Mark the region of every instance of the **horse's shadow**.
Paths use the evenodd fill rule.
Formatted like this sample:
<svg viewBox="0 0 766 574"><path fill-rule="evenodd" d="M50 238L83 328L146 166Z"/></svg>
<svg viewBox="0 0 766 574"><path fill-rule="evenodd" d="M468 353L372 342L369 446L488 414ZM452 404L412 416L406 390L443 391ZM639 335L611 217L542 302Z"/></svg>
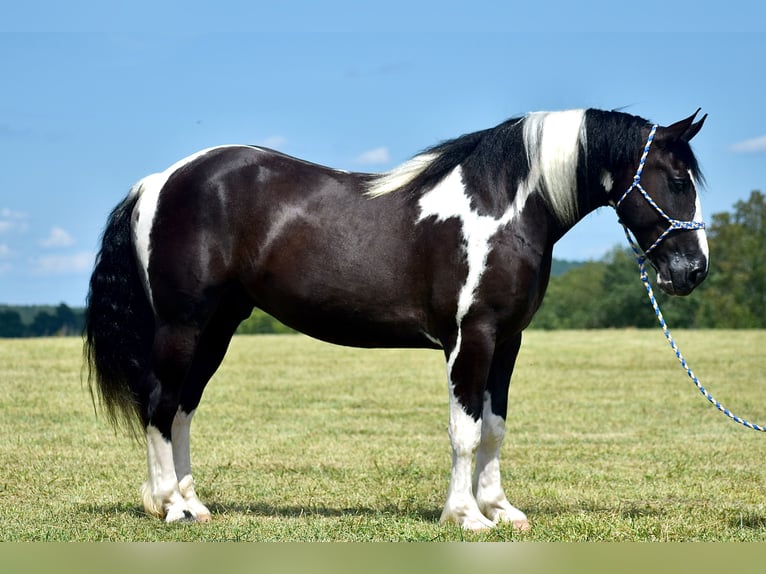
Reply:
<svg viewBox="0 0 766 574"><path fill-rule="evenodd" d="M759 530L761 531L766 530L766 515L752 514L742 515L731 518L729 522L732 527L742 529L755 530Z"/></svg>
<svg viewBox="0 0 766 574"><path fill-rule="evenodd" d="M315 517L332 518L356 516L374 517L395 516L407 516L427 522L437 522L441 512L435 508L415 507L406 509L393 505L387 505L379 507L359 506L335 507L316 505L307 506L287 505L276 505L261 503L250 503L219 501L206 504L211 513L214 520L229 515L238 515L275 518L300 518ZM135 516L146 516L144 509L138 505L116 504L87 504L79 507L88 514L103 515L125 514Z"/></svg>

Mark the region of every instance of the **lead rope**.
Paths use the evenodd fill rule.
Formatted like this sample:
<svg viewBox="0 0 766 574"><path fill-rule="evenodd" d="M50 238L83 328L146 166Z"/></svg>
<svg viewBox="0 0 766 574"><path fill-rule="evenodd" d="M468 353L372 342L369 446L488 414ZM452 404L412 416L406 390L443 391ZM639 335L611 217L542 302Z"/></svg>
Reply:
<svg viewBox="0 0 766 574"><path fill-rule="evenodd" d="M693 372L674 340L669 330L653 292L646 269L645 262L649 253L673 230L692 230L704 228L704 222L682 221L671 218L655 203L641 185L640 180L643 168L658 126L654 125L651 130L635 176L631 185L614 206L615 211L632 190L638 189L651 206L669 223L669 227L662 233L646 251L642 253L625 223L621 221L628 242L635 256L641 280L645 288L661 328L671 348L682 367L702 395L723 414L732 420L752 430L766 432L766 427L748 421L736 415L726 408L707 391Z"/></svg>
<svg viewBox="0 0 766 574"><path fill-rule="evenodd" d="M766 427L748 421L734 414L711 395L700 382L689 366L685 358L678 347L671 334L656 300L649 280L645 265L645 256L641 254L637 245L630 235L627 227L623 224L628 241L635 255L639 270L641 280L645 288L657 318L668 342L676 357L687 374L702 395L722 413L732 420L748 428L758 431L766 432Z"/></svg>

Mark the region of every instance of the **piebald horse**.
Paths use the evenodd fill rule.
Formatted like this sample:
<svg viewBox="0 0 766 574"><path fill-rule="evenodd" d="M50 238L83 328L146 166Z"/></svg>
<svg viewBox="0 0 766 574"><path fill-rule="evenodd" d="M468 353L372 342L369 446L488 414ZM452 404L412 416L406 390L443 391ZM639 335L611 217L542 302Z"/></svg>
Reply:
<svg viewBox="0 0 766 574"><path fill-rule="evenodd" d="M146 439L149 476L142 493L146 511L168 521L209 521L212 515L196 494L189 453L190 424L207 383L223 359L236 328L257 306L298 331L331 343L359 347L441 348L446 361L452 466L442 519L472 530L490 528L504 520L523 530L529 527L526 515L509 503L501 483L499 455L505 432L509 384L524 330L541 303L548 282L554 243L587 214L602 206L612 205L657 269L657 283L666 293L686 295L707 276L708 250L696 187L700 172L689 143L705 122L694 115L667 127L654 126L642 118L618 112L589 109L529 114L431 147L386 174L353 173L325 167L258 146L230 145L206 149L138 182L110 215L90 283L86 314L85 351L91 388L114 423L125 422ZM665 215L693 225L687 230L669 229ZM639 183L644 193L625 193Z"/></svg>

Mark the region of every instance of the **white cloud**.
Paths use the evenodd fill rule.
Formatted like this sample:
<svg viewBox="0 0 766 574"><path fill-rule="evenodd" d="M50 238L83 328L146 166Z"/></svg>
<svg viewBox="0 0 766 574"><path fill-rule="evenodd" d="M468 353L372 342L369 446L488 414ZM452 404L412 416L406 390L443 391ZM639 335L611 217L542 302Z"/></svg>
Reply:
<svg viewBox="0 0 766 574"><path fill-rule="evenodd" d="M263 142L262 145L266 147L273 148L278 148L282 147L287 144L287 139L284 137L279 135L275 135L266 138Z"/></svg>
<svg viewBox="0 0 766 574"><path fill-rule="evenodd" d="M93 253L87 252L80 252L75 254L44 256L37 257L33 261L33 271L39 275L59 275L80 273L90 271L93 265L95 258Z"/></svg>
<svg viewBox="0 0 766 574"><path fill-rule="evenodd" d="M766 151L766 135L760 137L746 140L734 144L730 147L731 151L739 153L753 153Z"/></svg>
<svg viewBox="0 0 766 574"><path fill-rule="evenodd" d="M0 243L0 259L6 258L10 257L11 253L12 253L11 250L7 244L2 243L1 245Z"/></svg>
<svg viewBox="0 0 766 574"><path fill-rule="evenodd" d="M40 245L47 248L53 248L68 247L74 244L76 242L73 238L67 231L60 227L54 226L50 231L49 237L40 241Z"/></svg>
<svg viewBox="0 0 766 574"><path fill-rule="evenodd" d="M12 231L25 231L28 226L27 219L28 217L26 213L14 211L6 208L0 209L0 233L4 233Z"/></svg>
<svg viewBox="0 0 766 574"><path fill-rule="evenodd" d="M356 159L356 163L366 165L376 165L390 163L390 154L387 147L379 147L367 151L359 155Z"/></svg>

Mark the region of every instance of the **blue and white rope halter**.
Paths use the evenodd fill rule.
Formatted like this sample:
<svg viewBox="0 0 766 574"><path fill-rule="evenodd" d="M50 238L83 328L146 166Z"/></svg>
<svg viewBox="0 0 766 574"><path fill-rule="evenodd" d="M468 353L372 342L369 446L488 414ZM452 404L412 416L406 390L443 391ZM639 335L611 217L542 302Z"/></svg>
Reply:
<svg viewBox="0 0 766 574"><path fill-rule="evenodd" d="M640 248L634 239L625 223L620 220L625 232L626 237L635 256L639 269L640 278L645 288L660 325L675 355L691 380L704 397L722 413L732 420L750 429L766 432L766 427L748 421L737 416L715 399L704 387L688 365L686 360L671 335L653 292L646 269L645 263L648 256L667 236L671 231L680 230L693 230L704 229L705 223L694 221L681 221L669 217L652 199L640 183L641 175L658 127L655 123L652 127L640 160L638 168L631 185L614 205L616 211L631 191L637 189L651 206L669 223L668 228L642 253Z"/></svg>

